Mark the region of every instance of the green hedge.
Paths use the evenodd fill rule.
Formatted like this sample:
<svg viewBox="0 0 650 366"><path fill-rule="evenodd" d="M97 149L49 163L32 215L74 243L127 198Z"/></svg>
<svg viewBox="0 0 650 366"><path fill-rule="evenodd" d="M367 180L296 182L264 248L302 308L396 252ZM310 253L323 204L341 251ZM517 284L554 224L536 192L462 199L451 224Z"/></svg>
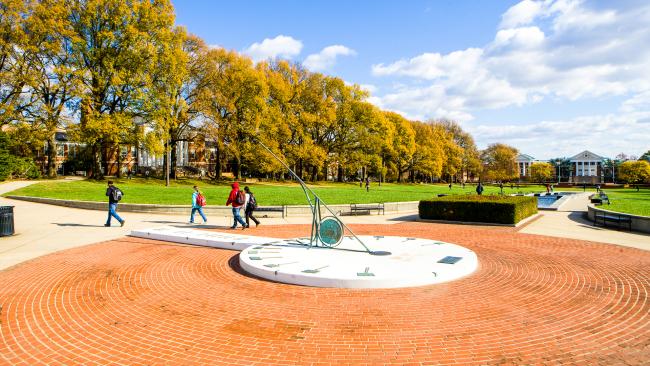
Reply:
<svg viewBox="0 0 650 366"><path fill-rule="evenodd" d="M423 219L475 222L510 224L514 224L525 218L537 213L537 198L532 196L468 195L452 195L419 202L419 216Z"/></svg>

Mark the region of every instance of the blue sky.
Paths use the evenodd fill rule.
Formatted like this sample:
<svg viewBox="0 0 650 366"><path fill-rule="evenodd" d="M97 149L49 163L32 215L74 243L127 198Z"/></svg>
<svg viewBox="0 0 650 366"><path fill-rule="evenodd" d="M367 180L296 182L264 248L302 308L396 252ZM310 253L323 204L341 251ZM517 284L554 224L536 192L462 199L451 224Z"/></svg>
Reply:
<svg viewBox="0 0 650 366"><path fill-rule="evenodd" d="M637 156L650 149L650 6L647 1L583 1L577 0L471 1L245 1L172 0L176 10L177 22L212 45L238 50L256 59L283 58L302 63L312 70L341 77L347 82L360 84L371 92L370 101L384 109L397 111L410 118L423 120L445 118L455 119L476 138L479 149L495 142L507 143L539 159L574 155L586 149L604 156L613 156L621 152Z"/></svg>

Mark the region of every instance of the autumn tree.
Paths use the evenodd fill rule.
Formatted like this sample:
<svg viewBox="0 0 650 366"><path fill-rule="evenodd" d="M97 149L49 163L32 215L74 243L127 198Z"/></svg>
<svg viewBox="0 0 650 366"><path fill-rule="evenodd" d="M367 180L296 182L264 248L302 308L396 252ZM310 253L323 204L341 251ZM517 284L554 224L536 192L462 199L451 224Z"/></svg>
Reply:
<svg viewBox="0 0 650 366"><path fill-rule="evenodd" d="M553 175L554 169L553 165L549 163L545 162L536 162L531 164L529 168L531 178L533 182L544 182L550 180Z"/></svg>
<svg viewBox="0 0 650 366"><path fill-rule="evenodd" d="M390 159L390 166L394 172L397 181L401 183L404 175L411 167L413 156L416 150L415 132L410 122L399 114L392 112L384 112L387 119L393 126L394 133Z"/></svg>
<svg viewBox="0 0 650 366"><path fill-rule="evenodd" d="M30 105L31 99L25 88L31 77L31 65L29 61L29 54L25 52L28 40L24 19L28 16L28 7L29 3L23 0L2 0L0 4L0 127L22 119L22 112Z"/></svg>
<svg viewBox="0 0 650 366"><path fill-rule="evenodd" d="M415 142L417 146L412 158L412 162L410 178L414 183L416 173L420 173L432 181L434 177L438 177L442 174L443 166L447 159L445 152L445 144L451 142L447 133L440 125L435 125L430 123L412 122L415 133Z"/></svg>
<svg viewBox="0 0 650 366"><path fill-rule="evenodd" d="M484 166L483 167L482 180L500 181L507 181L515 179L519 176L516 160L519 151L513 147L500 143L490 144L485 150L481 151L481 158Z"/></svg>
<svg viewBox="0 0 650 366"><path fill-rule="evenodd" d="M268 91L262 72L254 68L251 60L247 57L240 55L233 51L218 48L210 50L207 55L207 76L209 84L208 89L204 96L205 115L210 122L206 128L210 136L215 139L217 146L217 152L216 179L221 176L221 155L225 153L231 159L235 176L241 179L242 167L242 160L248 150L254 148L251 142L258 128L266 106L266 98Z"/></svg>
<svg viewBox="0 0 650 366"><path fill-rule="evenodd" d="M80 115L80 122L75 130L77 138L90 146L93 157L92 176L101 177L104 172L100 167L106 169L111 151L118 149L126 137L131 137L135 118L143 114L142 108L156 68L161 42L168 40L173 32L174 13L171 3L167 0L150 1L146 0L119 1L115 0L69 0L67 4L70 22L72 63L77 71L81 90L78 108Z"/></svg>
<svg viewBox="0 0 650 366"><path fill-rule="evenodd" d="M26 84L33 101L25 110L25 120L29 133L24 135L24 145L39 143L32 148L40 148L42 141L47 141L47 165L46 172L49 177L55 176L56 144L55 135L58 129L64 127L64 119L71 119L65 107L76 97L78 91L76 70L72 67L71 40L71 29L69 25L69 13L64 0L44 0L34 3L32 11L25 21L25 26L28 36L25 49L26 54L32 69L32 76Z"/></svg>
<svg viewBox="0 0 650 366"><path fill-rule="evenodd" d="M438 124L450 134L455 144L461 149L460 156L460 179L463 180L471 176L478 175L481 170L481 164L480 155L473 138L468 132L464 131L460 125L454 121L444 119L433 123ZM452 159L452 164L456 163Z"/></svg>
<svg viewBox="0 0 650 366"><path fill-rule="evenodd" d="M633 184L646 182L650 182L650 163L644 160L640 160L636 161L628 161L621 163L618 167L618 178L623 181L629 183Z"/></svg>

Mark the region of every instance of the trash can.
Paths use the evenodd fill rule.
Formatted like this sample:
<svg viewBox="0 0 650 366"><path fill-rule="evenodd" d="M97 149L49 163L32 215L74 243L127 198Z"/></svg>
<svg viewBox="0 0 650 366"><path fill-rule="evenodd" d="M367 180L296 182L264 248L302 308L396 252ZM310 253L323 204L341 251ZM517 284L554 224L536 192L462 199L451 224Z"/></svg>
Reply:
<svg viewBox="0 0 650 366"><path fill-rule="evenodd" d="M14 225L13 206L0 206L0 237L5 236L9 236L14 234Z"/></svg>

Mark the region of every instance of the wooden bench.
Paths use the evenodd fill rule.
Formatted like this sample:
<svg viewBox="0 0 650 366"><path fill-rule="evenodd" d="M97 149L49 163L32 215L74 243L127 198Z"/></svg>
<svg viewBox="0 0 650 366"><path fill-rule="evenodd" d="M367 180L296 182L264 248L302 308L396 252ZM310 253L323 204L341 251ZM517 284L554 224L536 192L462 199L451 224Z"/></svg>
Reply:
<svg viewBox="0 0 650 366"><path fill-rule="evenodd" d="M605 227L607 227L607 223L616 223L617 227L621 227L623 223L628 225L628 230L632 231L631 230L631 224L632 220L631 217L625 214L620 214L608 212L604 212L594 211L594 225L598 225L600 222Z"/></svg>
<svg viewBox="0 0 650 366"><path fill-rule="evenodd" d="M383 216L384 212L384 205L383 203L379 203L377 204L351 204L350 207L350 212L354 215L363 213L366 214L370 214L370 210L371 211L377 210L378 214L381 213Z"/></svg>
<svg viewBox="0 0 650 366"><path fill-rule="evenodd" d="M286 207L284 206L274 206L276 207L270 206L265 207L259 206L254 210L254 213L261 212L281 212L282 214L282 218L285 218L286 211Z"/></svg>

